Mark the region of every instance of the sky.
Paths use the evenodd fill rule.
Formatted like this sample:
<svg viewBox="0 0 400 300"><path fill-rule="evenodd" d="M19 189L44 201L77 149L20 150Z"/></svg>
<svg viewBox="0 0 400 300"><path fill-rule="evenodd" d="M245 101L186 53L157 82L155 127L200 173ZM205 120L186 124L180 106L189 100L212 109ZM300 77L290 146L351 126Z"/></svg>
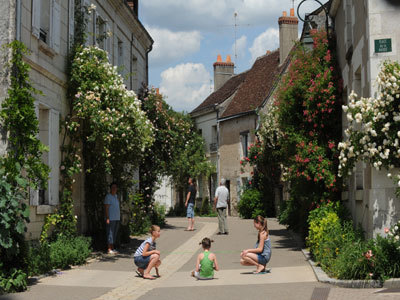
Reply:
<svg viewBox="0 0 400 300"><path fill-rule="evenodd" d="M273 51L279 47L279 33L278 20L284 10L289 11L293 4L293 0L144 0L139 2L139 18L154 40L153 50L149 53L149 86L159 87L167 102L177 111L192 111L213 92L213 64L220 53L224 62L229 54L235 64L235 75L251 68L257 57L265 54L267 50ZM307 0L300 7L300 15L311 12L320 6L315 0ZM294 0L295 12L301 0ZM299 34L302 28L303 24L299 21ZM319 0L324 4L328 0Z"/></svg>

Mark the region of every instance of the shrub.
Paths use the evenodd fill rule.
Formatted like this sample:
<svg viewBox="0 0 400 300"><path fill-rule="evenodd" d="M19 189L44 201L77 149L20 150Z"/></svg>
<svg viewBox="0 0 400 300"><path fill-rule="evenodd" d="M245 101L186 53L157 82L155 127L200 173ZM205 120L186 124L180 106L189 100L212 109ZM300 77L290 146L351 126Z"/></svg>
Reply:
<svg viewBox="0 0 400 300"><path fill-rule="evenodd" d="M166 221L165 218L166 214L166 210L165 205L159 204L160 203L155 203L153 209L153 211L151 217L151 223L159 226L162 227L166 225Z"/></svg>
<svg viewBox="0 0 400 300"><path fill-rule="evenodd" d="M246 189L241 196L238 205L238 211L241 217L247 219L254 218L258 215L263 215L263 207L261 201L261 194L258 190L249 188L251 189Z"/></svg>
<svg viewBox="0 0 400 300"><path fill-rule="evenodd" d="M11 292L20 292L26 290L27 286L27 274L23 271L19 269L13 268L5 270L3 263L0 262L0 294Z"/></svg>
<svg viewBox="0 0 400 300"><path fill-rule="evenodd" d="M50 260L53 268L59 268L64 269L69 267L73 265L83 264L89 256L91 251L90 244L92 239L80 236L72 238L68 238L64 236L59 236L56 241L49 244L50 252ZM43 245L44 248L47 245Z"/></svg>
<svg viewBox="0 0 400 300"><path fill-rule="evenodd" d="M50 258L50 248L48 243L44 243L43 246L37 242L31 242L29 246L28 257L28 275L30 276L42 274L46 273L52 270L52 266Z"/></svg>
<svg viewBox="0 0 400 300"><path fill-rule="evenodd" d="M129 196L129 201L131 204L132 210L130 211L131 215L129 225L130 233L133 235L139 235L148 232L149 227L151 226L151 222L150 218L146 213L146 207L145 202L141 194L136 193Z"/></svg>
<svg viewBox="0 0 400 300"><path fill-rule="evenodd" d="M364 254L369 252L368 246L366 242L360 239L347 243L341 248L335 261L331 269L334 276L340 279L370 279L374 277L373 260L370 258L366 258Z"/></svg>
<svg viewBox="0 0 400 300"><path fill-rule="evenodd" d="M400 277L400 250L398 245L395 239L390 238L385 238L378 235L374 242L375 272L381 279L394 278Z"/></svg>

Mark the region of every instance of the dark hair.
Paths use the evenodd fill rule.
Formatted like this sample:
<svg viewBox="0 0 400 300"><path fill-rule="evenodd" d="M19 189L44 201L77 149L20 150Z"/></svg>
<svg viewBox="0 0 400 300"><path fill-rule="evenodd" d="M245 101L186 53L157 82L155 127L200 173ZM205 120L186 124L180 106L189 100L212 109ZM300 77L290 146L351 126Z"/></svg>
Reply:
<svg viewBox="0 0 400 300"><path fill-rule="evenodd" d="M118 187L118 186L117 182L113 181L114 182L110 183L109 188L110 186L110 190L112 186L115 185Z"/></svg>
<svg viewBox="0 0 400 300"><path fill-rule="evenodd" d="M261 217L263 216L258 215L258 216L254 218L254 222L255 222L262 225L262 230L261 228L260 232L265 231L266 231L266 232L268 236L269 232L267 224L267 218ZM258 240L259 242L259 238L260 234L258 234Z"/></svg>
<svg viewBox="0 0 400 300"><path fill-rule="evenodd" d="M215 241L208 239L210 238L205 237L207 238L203 238L203 239L199 244L200 246L201 244L203 248L206 249L210 249L212 241L213 242Z"/></svg>

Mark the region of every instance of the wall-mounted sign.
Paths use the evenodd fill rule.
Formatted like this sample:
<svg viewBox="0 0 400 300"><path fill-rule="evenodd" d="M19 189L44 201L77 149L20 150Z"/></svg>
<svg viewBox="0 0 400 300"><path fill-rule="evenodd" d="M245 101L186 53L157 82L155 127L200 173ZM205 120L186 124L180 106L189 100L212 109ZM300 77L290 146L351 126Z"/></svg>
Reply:
<svg viewBox="0 0 400 300"><path fill-rule="evenodd" d="M375 53L379 53L390 52L392 51L392 41L389 37L389 39L382 39L374 40L375 44Z"/></svg>

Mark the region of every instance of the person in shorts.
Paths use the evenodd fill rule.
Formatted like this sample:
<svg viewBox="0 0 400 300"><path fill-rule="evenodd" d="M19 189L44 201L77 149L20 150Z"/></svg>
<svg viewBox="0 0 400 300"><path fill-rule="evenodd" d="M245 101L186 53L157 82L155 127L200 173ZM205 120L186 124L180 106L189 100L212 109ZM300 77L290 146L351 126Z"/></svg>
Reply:
<svg viewBox="0 0 400 300"><path fill-rule="evenodd" d="M196 193L197 191L192 178L189 178L188 182L189 186L185 204L185 206L187 209L188 226L186 230L187 231L193 231L194 229L194 209Z"/></svg>

